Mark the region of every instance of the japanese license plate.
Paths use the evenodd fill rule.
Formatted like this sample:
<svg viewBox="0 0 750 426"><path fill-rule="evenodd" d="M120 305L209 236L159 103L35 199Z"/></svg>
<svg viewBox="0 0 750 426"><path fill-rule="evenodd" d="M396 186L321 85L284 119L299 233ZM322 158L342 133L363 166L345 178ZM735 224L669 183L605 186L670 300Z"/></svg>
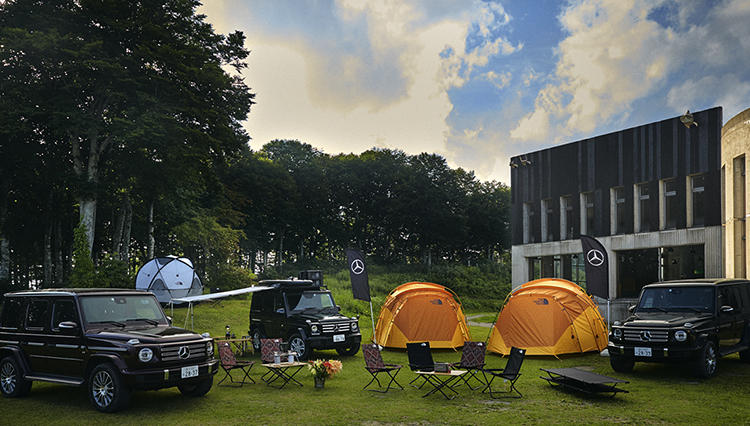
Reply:
<svg viewBox="0 0 750 426"><path fill-rule="evenodd" d="M198 376L198 366L187 366L189 367L185 367L181 368L181 378L185 379L186 378L194 377Z"/></svg>
<svg viewBox="0 0 750 426"><path fill-rule="evenodd" d="M344 342L345 340L345 335L343 334L338 334L333 336L333 342Z"/></svg>
<svg viewBox="0 0 750 426"><path fill-rule="evenodd" d="M634 355L636 356L647 357L651 357L652 355L652 349L649 347L635 347L634 350Z"/></svg>

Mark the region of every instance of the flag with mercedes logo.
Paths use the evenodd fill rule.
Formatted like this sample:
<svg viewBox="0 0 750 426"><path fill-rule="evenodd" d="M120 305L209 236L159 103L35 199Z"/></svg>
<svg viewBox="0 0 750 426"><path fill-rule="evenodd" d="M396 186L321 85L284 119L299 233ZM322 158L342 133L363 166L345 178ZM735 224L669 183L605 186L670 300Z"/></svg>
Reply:
<svg viewBox="0 0 750 426"><path fill-rule="evenodd" d="M593 237L581 235L581 240L583 256L585 261L586 285L588 293L605 299L609 299L609 273L607 252L603 245Z"/></svg>
<svg viewBox="0 0 750 426"><path fill-rule="evenodd" d="M348 261L350 277L354 299L357 299L371 302L368 278L363 255L362 255L361 251L353 248L348 248L346 251Z"/></svg>

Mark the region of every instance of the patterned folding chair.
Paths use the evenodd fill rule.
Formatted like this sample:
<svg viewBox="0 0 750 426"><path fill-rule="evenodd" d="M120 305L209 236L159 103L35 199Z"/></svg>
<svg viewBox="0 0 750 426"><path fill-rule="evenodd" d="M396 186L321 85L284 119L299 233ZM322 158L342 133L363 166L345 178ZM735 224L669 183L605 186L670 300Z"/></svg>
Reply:
<svg viewBox="0 0 750 426"><path fill-rule="evenodd" d="M253 361L239 361L236 359L229 342L224 342L218 341L217 343L219 351L220 361L220 365L223 370L225 375L218 384L219 385L229 377L230 383L235 383L231 375L231 370L240 369L244 374L244 376L239 384L240 388L248 378L252 383L256 383L248 374L254 363Z"/></svg>
<svg viewBox="0 0 750 426"><path fill-rule="evenodd" d="M462 381L472 390L477 389L482 386L486 386L486 381L482 380L484 376L477 374L481 372L485 364L485 360L486 344L483 342L474 342L468 341L465 342L462 350L462 354L460 362L451 364L451 367L456 369L467 370L466 374L459 376ZM476 388L472 387L470 381L472 378L477 380L481 385Z"/></svg>
<svg viewBox="0 0 750 426"><path fill-rule="evenodd" d="M263 364L270 364L274 363L274 352L281 352L281 347L282 339L260 339L261 343L261 360ZM271 368L265 374L261 376L261 379L267 383L270 383L279 378Z"/></svg>
<svg viewBox="0 0 750 426"><path fill-rule="evenodd" d="M372 376L372 378L368 384L363 387L363 390L367 390L385 393L391 388L391 384L393 383L403 390L403 387L396 381L396 377L402 366L395 364L388 364L384 363L379 349L376 344L362 344L362 350L366 366L364 367ZM384 390L382 390L382 385L377 377L378 373L385 373L391 378ZM373 382L376 381L380 389L367 389Z"/></svg>
<svg viewBox="0 0 750 426"><path fill-rule="evenodd" d="M512 347L510 352L510 356L504 369L481 369L486 382L486 385L482 392L489 391L490 397L495 398L494 393L512 393L513 391L517 392L519 399L522 395L515 386L515 383L521 375L520 370L525 354L526 350ZM492 382L497 376L509 382L509 388L506 390L492 390ZM491 378L488 381L486 374L491 374Z"/></svg>

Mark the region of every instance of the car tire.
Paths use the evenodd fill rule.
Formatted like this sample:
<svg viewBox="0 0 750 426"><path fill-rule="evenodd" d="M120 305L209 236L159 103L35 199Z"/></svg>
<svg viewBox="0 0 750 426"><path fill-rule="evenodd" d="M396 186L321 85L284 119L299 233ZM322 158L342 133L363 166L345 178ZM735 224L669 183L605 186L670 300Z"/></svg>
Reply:
<svg viewBox="0 0 750 426"><path fill-rule="evenodd" d="M255 353L259 353L261 349L261 339L267 338L266 337L259 327L253 327L251 334L252 345Z"/></svg>
<svg viewBox="0 0 750 426"><path fill-rule="evenodd" d="M93 368L88 378L88 392L89 398L93 406L99 411L107 413L115 412L126 408L129 403L131 390L125 385L119 372L113 365L105 363L100 364Z"/></svg>
<svg viewBox="0 0 750 426"><path fill-rule="evenodd" d="M707 378L713 377L716 374L718 365L718 354L715 343L712 341L707 341L701 350L695 366L695 372L698 377Z"/></svg>
<svg viewBox="0 0 750 426"><path fill-rule="evenodd" d="M634 366L635 362L633 359L615 355L610 355L610 364L613 370L617 372L624 373L629 373L633 371Z"/></svg>
<svg viewBox="0 0 750 426"><path fill-rule="evenodd" d="M177 386L182 395L192 397L200 397L205 395L209 392L212 387L213 381L213 375L207 378L197 382L193 383L180 384Z"/></svg>
<svg viewBox="0 0 750 426"><path fill-rule="evenodd" d="M3 396L12 398L25 396L31 391L32 381L23 379L23 373L17 360L12 356L7 356L0 361L0 392L2 392Z"/></svg>
<svg viewBox="0 0 750 426"><path fill-rule="evenodd" d="M289 351L296 352L299 360L303 361L308 359L312 351L307 342L299 333L295 333L290 336L288 341L289 345Z"/></svg>
<svg viewBox="0 0 750 426"><path fill-rule="evenodd" d="M336 349L337 353L341 356L352 356L356 354L359 350L359 345L355 342L347 346L341 347L337 347Z"/></svg>

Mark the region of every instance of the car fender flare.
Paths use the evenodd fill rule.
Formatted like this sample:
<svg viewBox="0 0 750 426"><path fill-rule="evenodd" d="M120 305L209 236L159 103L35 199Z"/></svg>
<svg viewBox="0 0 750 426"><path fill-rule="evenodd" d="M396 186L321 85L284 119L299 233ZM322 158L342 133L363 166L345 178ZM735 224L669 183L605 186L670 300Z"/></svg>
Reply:
<svg viewBox="0 0 750 426"><path fill-rule="evenodd" d="M108 362L112 363L119 371L127 370L127 366L123 360L119 357L115 355L109 354L93 354L90 358L87 364L85 377L89 377L88 376L96 365L103 363Z"/></svg>
<svg viewBox="0 0 750 426"><path fill-rule="evenodd" d="M30 369L24 356L21 350L14 346L2 346L0 349L0 358L4 358L3 354L9 353L14 358L21 368L24 376L30 373Z"/></svg>
<svg viewBox="0 0 750 426"><path fill-rule="evenodd" d="M308 340L308 336L306 331L305 329L300 327L301 328L297 328L297 334L298 332L304 341Z"/></svg>

